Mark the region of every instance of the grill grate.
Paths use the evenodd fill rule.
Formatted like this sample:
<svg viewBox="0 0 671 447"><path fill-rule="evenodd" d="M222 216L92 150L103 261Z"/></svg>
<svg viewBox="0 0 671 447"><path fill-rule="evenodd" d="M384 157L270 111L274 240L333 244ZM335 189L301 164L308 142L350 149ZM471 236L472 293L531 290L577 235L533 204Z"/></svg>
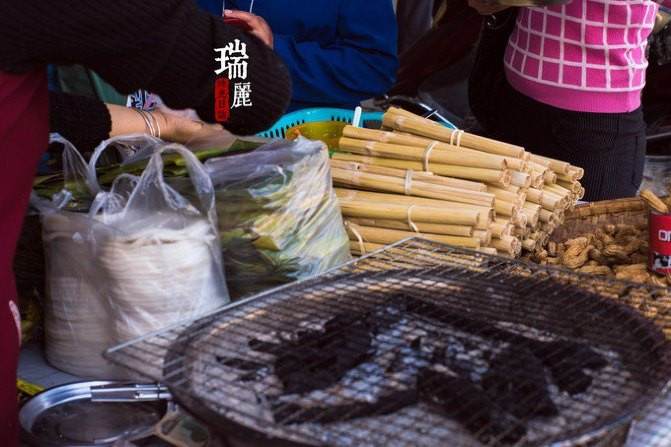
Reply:
<svg viewBox="0 0 671 447"><path fill-rule="evenodd" d="M671 399L662 391L671 376L671 349L663 333L671 334L671 295L668 290L579 274L481 254L413 238L310 280L296 283L235 304L194 321L186 322L108 350L106 357L154 380L165 382L180 403L207 422L223 430L245 431L278 446L283 442L313 445L412 445L488 445L622 445L627 435L631 446L670 446L671 434L664 426L671 408ZM629 433L629 422L640 419Z"/></svg>

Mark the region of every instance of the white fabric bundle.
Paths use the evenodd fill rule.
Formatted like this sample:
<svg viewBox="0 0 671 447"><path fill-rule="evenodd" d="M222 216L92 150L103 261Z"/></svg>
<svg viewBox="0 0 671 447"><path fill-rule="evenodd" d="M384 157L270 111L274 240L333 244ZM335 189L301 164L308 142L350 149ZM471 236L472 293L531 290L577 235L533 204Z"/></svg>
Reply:
<svg viewBox="0 0 671 447"><path fill-rule="evenodd" d="M136 379L135 375L124 369L110 364L102 356L103 351L113 346L225 305L229 301L221 260L221 248L217 231L213 189L209 178L193 154L183 147L175 145L161 148L154 154L141 178L128 182L128 177L115 183L111 192L98 192L89 214L72 212L33 202L42 210L43 237L47 259L47 284L48 292L45 316L46 354L49 362L64 371L81 377L103 379ZM167 185L162 178L163 162L160 154L165 151L178 152L183 155L205 212L199 211ZM74 148L66 144L66 154L77 163L83 164ZM97 156L105 148L96 149ZM89 185L96 183L89 178Z"/></svg>
<svg viewBox="0 0 671 447"><path fill-rule="evenodd" d="M215 239L208 221L200 219L180 230L153 229L150 218L146 230L132 235L116 236L105 241L99 248L100 261L106 275L110 280L110 292L114 309L114 329L118 341L123 342L144 335L191 316L202 314L226 303L226 293L222 283L218 281L219 273L212 270L216 267L211 249Z"/></svg>
<svg viewBox="0 0 671 447"><path fill-rule="evenodd" d="M103 277L91 264L90 249L83 237L87 230L87 220L67 217L59 214L51 214L42 218L44 244L48 267L47 280L47 299L45 303L45 340L47 361L57 368L77 376L104 378L123 378L124 372L104 360L101 353L115 343L110 321L110 309L105 287L102 287Z"/></svg>

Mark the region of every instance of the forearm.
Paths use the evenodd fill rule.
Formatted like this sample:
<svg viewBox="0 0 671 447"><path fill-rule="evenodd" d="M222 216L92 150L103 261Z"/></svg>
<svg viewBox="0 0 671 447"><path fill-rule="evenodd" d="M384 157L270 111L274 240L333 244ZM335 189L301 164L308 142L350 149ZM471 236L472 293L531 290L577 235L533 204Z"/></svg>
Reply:
<svg viewBox="0 0 671 447"><path fill-rule="evenodd" d="M109 137L112 127L112 123L109 111L101 101L80 96L51 92L50 97L50 128L51 132L59 133L82 152L90 152L103 140Z"/></svg>

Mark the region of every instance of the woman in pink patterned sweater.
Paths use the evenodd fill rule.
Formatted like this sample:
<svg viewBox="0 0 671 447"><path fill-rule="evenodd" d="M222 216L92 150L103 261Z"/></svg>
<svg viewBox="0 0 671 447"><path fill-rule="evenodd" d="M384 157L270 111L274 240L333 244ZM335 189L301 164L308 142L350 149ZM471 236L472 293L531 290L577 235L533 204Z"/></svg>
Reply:
<svg viewBox="0 0 671 447"><path fill-rule="evenodd" d="M497 137L524 146L530 151L568 161L587 170L584 180L588 200L601 200L634 195L641 181L645 151L645 125L641 108L641 95L645 82L647 40L653 27L659 3L671 7L671 0L575 0L563 6L520 8L515 28L510 36L504 60L508 84L500 100L500 112L493 129L487 129ZM468 0L471 5L484 15L497 11L479 0Z"/></svg>

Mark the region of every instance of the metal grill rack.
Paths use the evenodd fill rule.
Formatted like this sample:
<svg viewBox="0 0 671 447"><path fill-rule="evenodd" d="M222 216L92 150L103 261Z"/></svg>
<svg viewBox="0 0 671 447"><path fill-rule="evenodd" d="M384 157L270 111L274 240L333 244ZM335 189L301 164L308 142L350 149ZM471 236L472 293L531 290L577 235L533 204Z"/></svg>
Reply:
<svg viewBox="0 0 671 447"><path fill-rule="evenodd" d="M218 430L245 433L269 445L408 446L506 446L510 445L671 446L671 395L665 391L671 375L671 345L664 335L671 336L671 292L667 289L595 277L482 254L412 238L307 281L295 283L237 303L196 320L188 321L113 348L104 354L110 360L167 385L179 403Z"/></svg>

